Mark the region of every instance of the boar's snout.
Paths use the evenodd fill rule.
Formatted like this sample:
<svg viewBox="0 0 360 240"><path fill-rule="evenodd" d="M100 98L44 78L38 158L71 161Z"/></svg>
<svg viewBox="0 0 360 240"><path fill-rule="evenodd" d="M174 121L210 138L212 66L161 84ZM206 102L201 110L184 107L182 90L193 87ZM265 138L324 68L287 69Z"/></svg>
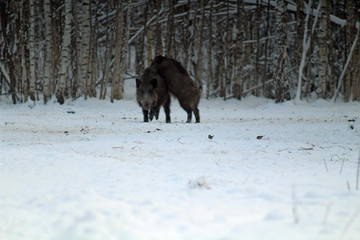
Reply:
<svg viewBox="0 0 360 240"><path fill-rule="evenodd" d="M148 111L155 107L157 102L157 94L148 92L143 94L141 99L140 101L141 107L142 105L143 110L147 110Z"/></svg>

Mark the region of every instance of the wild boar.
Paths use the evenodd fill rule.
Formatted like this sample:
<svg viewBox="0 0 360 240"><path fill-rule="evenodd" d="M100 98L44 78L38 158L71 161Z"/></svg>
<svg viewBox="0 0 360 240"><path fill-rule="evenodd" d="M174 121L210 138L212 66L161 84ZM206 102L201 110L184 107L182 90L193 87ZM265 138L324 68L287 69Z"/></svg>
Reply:
<svg viewBox="0 0 360 240"><path fill-rule="evenodd" d="M198 106L200 99L201 94L200 87L193 81L184 67L177 60L159 55L153 59L150 67L156 71L164 80L170 93L174 95L178 99L181 106L187 113L187 123L190 123L192 118L192 112L194 113L196 122L199 123L200 121L200 116Z"/></svg>
<svg viewBox="0 0 360 240"><path fill-rule="evenodd" d="M160 107L163 106L165 111L166 119L166 123L171 123L170 111L170 107L171 99L165 83L162 77L153 70L149 68L146 68L141 78L142 79L136 79L136 91L137 101L139 105L142 109L144 118L144 122L152 121L154 116L158 120Z"/></svg>

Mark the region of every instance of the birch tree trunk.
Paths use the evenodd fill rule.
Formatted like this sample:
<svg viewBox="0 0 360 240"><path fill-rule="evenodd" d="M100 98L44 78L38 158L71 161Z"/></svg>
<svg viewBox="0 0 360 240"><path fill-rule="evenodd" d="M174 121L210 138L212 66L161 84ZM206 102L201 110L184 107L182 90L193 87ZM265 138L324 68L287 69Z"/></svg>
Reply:
<svg viewBox="0 0 360 240"><path fill-rule="evenodd" d="M61 33L62 11L57 11L53 13L52 24L53 40L52 44L53 54L52 78L54 82L51 87L51 90L52 94L56 93L57 89L57 85L60 78L60 73L61 45L62 37L60 33ZM61 1L63 0L55 0L51 2L53 6L53 9L58 9L63 5Z"/></svg>
<svg viewBox="0 0 360 240"><path fill-rule="evenodd" d="M30 53L29 57L30 67L30 71L28 89L28 94L24 95L26 96L28 95L32 101L35 101L36 79L36 71L35 66L36 68L36 61L35 63L36 58L35 56L36 52L35 45L35 28L36 22L35 9L36 7L35 0L29 0L30 2L29 31L29 37L28 46ZM25 102L27 102L27 97L25 97Z"/></svg>
<svg viewBox="0 0 360 240"><path fill-rule="evenodd" d="M261 14L261 9L260 7L259 0L256 0L256 15L255 34L256 38L255 57L255 64L254 81L254 85L257 86L264 83L264 81L261 81L260 78L260 66L259 62L260 54L260 42ZM259 90L262 88L256 88L254 91L255 96L259 96Z"/></svg>
<svg viewBox="0 0 360 240"><path fill-rule="evenodd" d="M64 14L65 16L64 27L64 31L62 39L62 47L60 65L60 77L57 92L57 101L61 104L65 103L65 98L67 94L67 90L68 68L70 60L70 55L71 33L71 23L72 19L71 4L72 4L71 0L65 0L65 10Z"/></svg>
<svg viewBox="0 0 360 240"><path fill-rule="evenodd" d="M327 89L329 82L329 58L328 60L329 53L328 44L327 42L329 38L328 29L328 24L330 15L329 12L329 0L320 0L320 11L319 34L319 67L318 65L319 71L319 87L318 92L320 97L325 98L329 97Z"/></svg>
<svg viewBox="0 0 360 240"><path fill-rule="evenodd" d="M4 43L0 42L0 49L4 56L1 55L0 60L0 76L4 76L4 80L5 80L9 88L9 94L11 94L13 104L17 104L17 87L15 73L15 63L13 54L11 46L11 35L12 35L10 26L11 22L7 13L12 7L13 1L8 1L0 2L0 19L1 29L0 33L3 38L3 42ZM2 63L4 60L5 66ZM7 69L6 67L7 64Z"/></svg>
<svg viewBox="0 0 360 240"><path fill-rule="evenodd" d="M145 59L144 55L145 43L147 27L146 28L148 18L147 14L147 10L148 6L149 5L145 4L145 9L143 10L143 14L139 13L138 13L140 16L143 15L143 19L141 20L141 24L143 28L142 34L138 38L138 44L136 48L136 73L137 75L141 75L143 73L145 66L145 64L144 59Z"/></svg>
<svg viewBox="0 0 360 240"><path fill-rule="evenodd" d="M90 30L89 47L89 51L88 55L89 57L87 67L87 74L85 79L89 86L90 86L88 90L89 90L88 95L91 97L96 97L96 84L97 68L94 66L97 66L97 59L96 59L98 47L97 49L97 40L96 29L98 26L98 21L96 15L95 16L95 24L92 23L92 17L91 10L93 5L91 1L90 0L89 9L89 19L88 23L90 24Z"/></svg>
<svg viewBox="0 0 360 240"><path fill-rule="evenodd" d="M207 55L207 65L206 84L206 98L208 99L210 96L210 91L212 91L212 88L211 88L213 80L213 64L212 57L213 59L212 53L213 43L212 38L213 40L213 28L212 24L213 10L214 1L212 0L210 0L210 4L209 15L207 22L208 35L207 40L208 38Z"/></svg>
<svg viewBox="0 0 360 240"><path fill-rule="evenodd" d="M123 64L123 69L129 69L130 65L129 47L130 31L131 14L132 4L132 0L128 0L130 1L127 1L126 20L126 27L124 40L123 57L122 56L123 61L122 66ZM157 17L157 24L159 22ZM155 54L156 52L158 50L155 50ZM159 2L161 1L158 1L155 3ZM155 48L157 48L156 46ZM161 39L161 36L160 37Z"/></svg>
<svg viewBox="0 0 360 240"><path fill-rule="evenodd" d="M269 37L271 33L270 32L270 0L268 0L267 3L268 4L266 12L266 28L265 33L266 31L266 36L264 54L264 61L262 77L263 77L263 96L265 97L269 97L273 94L271 94L270 84L265 84L268 82L269 78L269 73L268 68L269 62L268 64L269 56L268 58L269 48Z"/></svg>
<svg viewBox="0 0 360 240"><path fill-rule="evenodd" d="M115 100L119 100L123 98L122 94L123 86L123 72L122 65L121 65L123 60L122 57L122 51L124 43L123 41L124 35L124 16L123 5L122 1L119 1L118 4L117 15L116 19L117 25L116 31L115 58L114 72L112 80L112 93L111 97L112 101Z"/></svg>
<svg viewBox="0 0 360 240"><path fill-rule="evenodd" d="M307 27L308 21L305 22L304 13L304 1L302 0L296 0L297 11L296 12L296 45L295 43L296 49L295 63L296 67L301 65L303 49L304 47L304 36L305 24ZM297 92L296 97L299 101L301 99L303 82L302 81L302 73L301 73L300 80L298 80ZM299 75L300 68L298 69L297 70Z"/></svg>
<svg viewBox="0 0 360 240"><path fill-rule="evenodd" d="M352 91L352 100L355 101L360 101L360 42L358 42L356 47L354 51L355 51L354 56L353 63L355 71L354 72L353 84ZM355 1L355 9L358 9L357 13L355 13L355 18L358 24L357 25L357 29L359 32L360 28L360 1ZM356 33L359 34L359 33L360 32Z"/></svg>
<svg viewBox="0 0 360 240"><path fill-rule="evenodd" d="M226 17L225 38L225 63L224 70L225 68L224 77L224 100L228 99L227 98L228 93L230 89L232 74L232 55L231 46L230 42L232 42L232 21L230 18L230 5L229 0L226 4Z"/></svg>
<svg viewBox="0 0 360 240"><path fill-rule="evenodd" d="M168 17L167 28L166 37L167 35L166 42L166 55L170 56L171 57L175 57L174 44L174 11L175 1L177 0L170 0L168 4L169 4Z"/></svg>
<svg viewBox="0 0 360 240"><path fill-rule="evenodd" d="M217 21L217 25L216 31L217 29L216 40L216 69L214 86L213 86L215 90L216 89L218 97L224 97L225 95L225 89L224 82L225 78L224 74L225 70L225 64L224 59L225 55L224 52L224 48L225 44L223 40L223 35L225 34L225 30L222 22L221 21Z"/></svg>
<svg viewBox="0 0 360 240"><path fill-rule="evenodd" d="M52 14L51 9L51 1L49 0L44 0L44 4L45 26L45 46L44 67L44 72L43 93L44 103L47 103L49 99L50 99L52 94L53 76L52 72L53 64L53 52L52 31L52 22L51 18Z"/></svg>
<svg viewBox="0 0 360 240"><path fill-rule="evenodd" d="M94 97L93 93L93 89L92 80L89 74L88 70L90 70L89 66L90 62L90 48L91 30L90 25L91 27L90 4L90 0L81 0L81 11L79 11L78 16L80 29L80 35L77 37L80 37L79 41L80 45L79 45L77 50L79 51L80 55L79 67L80 73L78 76L78 82L83 86L84 90L84 96L86 100L88 96L89 97Z"/></svg>
<svg viewBox="0 0 360 240"><path fill-rule="evenodd" d="M19 90L19 87L23 88L28 85L27 84L29 76L28 73L30 72L29 65L29 60L27 52L27 41L26 37L27 33L28 17L29 11L28 11L24 2L22 2L20 6L21 25L20 32L20 42L21 48L20 46L21 52L21 82L17 87Z"/></svg>
<svg viewBox="0 0 360 240"><path fill-rule="evenodd" d="M275 103L283 102L286 100L290 100L289 83L286 74L286 61L288 57L287 52L287 42L286 27L287 21L286 10L286 5L285 1L281 0L277 0L276 24L277 24L276 32L277 44L277 65L275 69Z"/></svg>
<svg viewBox="0 0 360 240"><path fill-rule="evenodd" d="M162 31L161 27L160 18L161 1L156 1L155 4L156 4L155 8L155 12L157 16L156 19L156 26L155 43L155 56L164 54L163 53L163 49L162 36Z"/></svg>
<svg viewBox="0 0 360 240"><path fill-rule="evenodd" d="M201 87L202 85L202 76L203 56L202 52L203 42L203 33L204 25L205 7L204 0L200 0L200 16L198 34L198 44L197 58L197 62L195 72L195 78L198 86Z"/></svg>
<svg viewBox="0 0 360 240"><path fill-rule="evenodd" d="M347 0L346 3L346 13L347 19L346 30L346 55L347 57L350 53L351 45L352 45L355 34L355 15L354 0ZM355 65L351 62L348 68L348 70L345 74L344 79L343 89L344 87L343 93L344 101L347 102L350 100L352 87L352 79L354 79L354 70L356 70L352 67Z"/></svg>
<svg viewBox="0 0 360 240"><path fill-rule="evenodd" d="M193 32L192 29L194 28L192 18L193 18L191 14L192 9L192 5L190 0L187 0L186 7L187 5L187 10L186 14L183 19L184 22L182 31L183 31L182 37L183 55L183 64L186 69L189 69L190 56L191 48L190 50L191 37Z"/></svg>
<svg viewBox="0 0 360 240"><path fill-rule="evenodd" d="M109 1L106 5L105 9L106 15L106 21L105 26L106 30L105 43L105 50L102 69L102 77L100 91L100 99L103 100L106 98L107 92L107 87L111 74L111 58L113 46L111 45L112 40L110 30L111 32L110 19L109 13L110 11L110 5Z"/></svg>
<svg viewBox="0 0 360 240"><path fill-rule="evenodd" d="M233 91L234 98L240 100L242 96L242 87L243 78L244 56L244 44L243 46L245 27L244 29L244 24L243 20L245 15L244 3L243 0L238 0L237 3L237 13L236 24L237 32L235 46L235 80L232 91Z"/></svg>
<svg viewBox="0 0 360 240"><path fill-rule="evenodd" d="M360 44L358 41L358 43L354 51L355 51L354 56L353 62L352 62L354 66L354 75L352 87L352 100L355 101L360 101Z"/></svg>
<svg viewBox="0 0 360 240"><path fill-rule="evenodd" d="M153 28L151 24L147 24L146 29L146 38L145 45L147 61L145 62L145 66L146 66L150 65L153 58L154 58L153 54L153 50L155 45L154 34ZM148 19L150 19L152 15L153 16L155 11L154 10L155 6L153 5L156 4L152 1L148 1L150 2L147 2L148 7L147 8L147 16L149 16Z"/></svg>
<svg viewBox="0 0 360 240"><path fill-rule="evenodd" d="M309 34L308 28L310 15L311 13L312 0L310 0L308 4L307 12L305 20L305 25L303 37L303 43L301 59L298 72L298 86L296 94L295 101L300 101L301 97L301 89L304 72L308 51L310 47L312 39L312 35L314 34L315 28L317 25L321 4L321 3L318 4L317 13L311 29L311 32ZM310 92L311 85L309 80L308 79L306 85L305 90L306 94L309 94ZM308 71L310 71L310 67L309 66ZM307 75L310 76L310 74Z"/></svg>

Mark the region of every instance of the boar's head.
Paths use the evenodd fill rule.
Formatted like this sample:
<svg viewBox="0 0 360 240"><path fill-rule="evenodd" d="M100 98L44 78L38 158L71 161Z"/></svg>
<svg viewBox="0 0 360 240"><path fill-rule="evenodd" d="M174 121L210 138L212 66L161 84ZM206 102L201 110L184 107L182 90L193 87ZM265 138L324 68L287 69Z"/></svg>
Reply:
<svg viewBox="0 0 360 240"><path fill-rule="evenodd" d="M153 71L148 71L148 69L146 69L141 79L136 79L136 88L137 100L139 104L143 109L144 110L149 111L157 105L158 100L158 96L156 90L158 82L157 78L159 77L157 74L152 72Z"/></svg>

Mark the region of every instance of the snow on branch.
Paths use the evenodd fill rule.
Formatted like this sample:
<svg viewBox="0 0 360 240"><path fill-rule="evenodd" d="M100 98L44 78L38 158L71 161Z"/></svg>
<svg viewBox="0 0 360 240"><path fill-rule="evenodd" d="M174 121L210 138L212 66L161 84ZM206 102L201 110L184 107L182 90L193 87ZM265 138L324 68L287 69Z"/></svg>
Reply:
<svg viewBox="0 0 360 240"><path fill-rule="evenodd" d="M342 19L334 15L330 15L330 21L334 23L343 27L346 25L346 20L344 19ZM296 12L297 8L296 4L288 2L287 6L287 10L289 11ZM312 16L316 17L319 13L319 10L317 9L313 9L310 11ZM257 4L257 0L245 0L245 3L250 4ZM276 1L268 1L270 6L275 7L277 6ZM263 6L268 6L268 3L265 1L261 1L260 5L261 4ZM305 3L305 8L303 9L307 9L311 4L309 4ZM357 23L357 27L359 24L360 23ZM306 13L308 12L303 12Z"/></svg>

